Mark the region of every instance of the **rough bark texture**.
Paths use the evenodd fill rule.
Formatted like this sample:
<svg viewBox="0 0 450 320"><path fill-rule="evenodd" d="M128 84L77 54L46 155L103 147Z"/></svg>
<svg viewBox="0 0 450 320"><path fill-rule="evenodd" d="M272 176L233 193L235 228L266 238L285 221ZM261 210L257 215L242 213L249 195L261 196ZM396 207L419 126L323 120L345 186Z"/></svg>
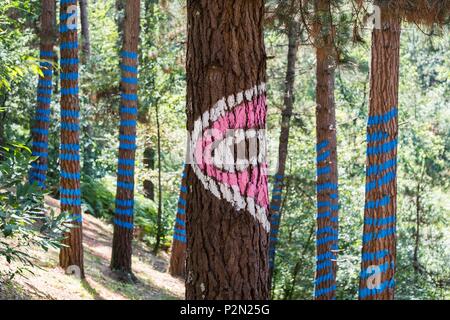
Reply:
<svg viewBox="0 0 450 320"><path fill-rule="evenodd" d="M269 295L268 282L268 234L270 227L268 216L267 167L264 156L251 159L249 166L241 165L237 160L245 158L230 156L221 165L209 160L209 156L225 156L225 150L211 152L211 148L224 139L228 129L243 129L238 136L245 141L250 137L257 138L255 149L262 154L265 149L265 136L261 129L265 128L266 114L265 79L266 57L263 38L264 4L263 0L241 0L219 1L188 0L187 101L188 129L192 137L190 148L191 161L186 174L189 182L187 217L187 268L186 299L267 299ZM238 146L232 144L230 152ZM249 147L244 150L249 155Z"/></svg>
<svg viewBox="0 0 450 320"><path fill-rule="evenodd" d="M338 183L336 137L336 125L334 92L335 80L335 58L333 27L329 16L330 0L317 0L316 5L316 15L317 19L315 43L316 47L316 128L317 150L317 215L316 248L317 252L316 263L315 292L315 300L327 300L335 298L336 284L336 255L338 248Z"/></svg>
<svg viewBox="0 0 450 320"><path fill-rule="evenodd" d="M284 103L284 108L282 112L281 129L279 140L278 161L277 172L274 179L274 184L270 206L271 228L269 247L269 287L270 289L273 275L276 249L276 244L278 241L279 228L281 219L282 207L282 196L285 180L285 171L288 152L288 146L290 126L290 122L292 115L294 103L294 93L295 71L296 62L299 43L298 24L292 21L288 26L288 43L287 68L285 84Z"/></svg>
<svg viewBox="0 0 450 320"><path fill-rule="evenodd" d="M186 176L186 165L184 165L181 185L175 224L169 269L169 273L174 276L181 277L185 277L186 269L186 218L187 196L187 189L188 191Z"/></svg>
<svg viewBox="0 0 450 320"><path fill-rule="evenodd" d="M364 229L362 253L362 265L359 296L360 299L394 299L394 283L396 248L396 171L397 155L398 121L397 117L399 69L400 21L397 17L390 15L391 11L382 3L377 3L381 9L381 30L374 29L372 33L372 47L369 116L367 131L367 159L366 182L366 194L364 218Z"/></svg>
<svg viewBox="0 0 450 320"><path fill-rule="evenodd" d="M55 5L54 0L42 0L42 8L40 22L41 26L40 33L40 60L46 60L39 63L44 76L39 76L37 92L37 102L34 119L32 125L32 155L39 157L36 161L32 163L29 175L29 179L30 183L37 183L40 187L45 188L45 184L48 166L48 132L49 128L51 111L50 107L52 92L52 86L53 67L51 63L55 55L53 49L55 42L55 35L53 22L55 14Z"/></svg>
<svg viewBox="0 0 450 320"><path fill-rule="evenodd" d="M61 149L60 160L61 171L60 192L61 210L71 214L73 226L67 236L64 242L67 246L62 248L60 254L60 265L66 269L73 266L78 266L80 269L80 276L84 278L82 235L81 195L80 188L79 123L78 70L78 39L76 25L77 0L67 1L60 0L60 31L61 69L60 77L61 83Z"/></svg>
<svg viewBox="0 0 450 320"><path fill-rule="evenodd" d="M90 34L89 29L88 8L88 1L86 0L79 0L80 9L81 27L82 45L82 49L83 57L86 62L89 61L90 57L91 50L90 47Z"/></svg>
<svg viewBox="0 0 450 320"><path fill-rule="evenodd" d="M122 59L121 97L120 116L121 120L120 127L120 140L118 166L118 177L116 199L116 209L114 223L114 231L111 264L111 269L131 275L132 253L133 220L134 200L134 172L136 141L137 99L137 74L138 56L137 52L138 48L140 24L140 0L130 0L126 2L125 11L123 49L121 53Z"/></svg>

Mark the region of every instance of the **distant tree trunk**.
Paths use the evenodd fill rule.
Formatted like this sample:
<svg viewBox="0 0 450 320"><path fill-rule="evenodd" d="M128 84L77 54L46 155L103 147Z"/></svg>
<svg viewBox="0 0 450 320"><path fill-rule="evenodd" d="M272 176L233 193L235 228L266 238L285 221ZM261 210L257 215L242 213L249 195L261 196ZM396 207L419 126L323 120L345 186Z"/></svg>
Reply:
<svg viewBox="0 0 450 320"><path fill-rule="evenodd" d="M82 44L82 48L83 58L85 62L89 62L91 52L90 43L89 21L88 14L88 0L79 0L80 10L81 26Z"/></svg>
<svg viewBox="0 0 450 320"><path fill-rule="evenodd" d="M362 268L361 272L359 298L374 300L389 300L394 298L394 283L396 248L396 201L397 189L396 184L398 121L398 92L399 72L400 20L393 11L389 9L387 4L378 1L374 3L381 8L381 29L374 29L372 33L372 52L369 115L367 130L367 158L366 181L366 193L364 219L364 229L362 253Z"/></svg>
<svg viewBox="0 0 450 320"><path fill-rule="evenodd" d="M288 24L288 40L287 69L285 83L284 108L282 112L281 129L279 140L278 165L275 177L270 206L271 226L271 232L269 246L269 287L270 289L274 270L274 263L280 223L281 219L281 212L282 196L284 184L284 179L288 149L290 122L292 115L294 103L294 93L295 69L299 42L298 23L292 22Z"/></svg>
<svg viewBox="0 0 450 320"><path fill-rule="evenodd" d="M55 14L55 5L54 0L42 0L42 8L40 22L41 26L40 35L40 60L47 60L39 62L44 76L39 76L37 92L37 101L34 118L31 131L33 143L32 144L32 155L40 157L31 164L31 168L29 174L29 179L30 183L35 183L44 189L47 174L48 164L48 135L51 109L50 108L52 93L52 84L53 68L51 61L55 55L53 49L55 42L55 34L53 22Z"/></svg>
<svg viewBox="0 0 450 320"><path fill-rule="evenodd" d="M331 24L330 9L330 0L317 0L315 4L315 12L317 21L315 42L316 50L316 116L317 162L317 215L316 248L317 252L316 263L315 290L315 299L320 300L335 299L336 283L336 255L338 248L338 183L336 137L336 124L334 90L335 86L335 67L336 63L334 45L334 28Z"/></svg>
<svg viewBox="0 0 450 320"><path fill-rule="evenodd" d="M7 117L6 118L7 114L5 110L2 111L0 110L0 161L4 161L4 151L1 147L5 146L6 142L5 133L5 125ZM0 89L0 109L6 108L5 107L7 96L6 92L2 89Z"/></svg>
<svg viewBox="0 0 450 320"><path fill-rule="evenodd" d="M80 188L79 125L79 114L80 110L79 106L78 87L78 47L77 24L77 0L60 0L60 31L61 71L60 75L61 85L61 152L60 156L61 176L61 186L60 193L61 211L70 213L73 221L73 227L64 242L68 246L62 248L60 254L60 265L66 269L73 266L79 266L81 277L84 277L82 233L81 196Z"/></svg>
<svg viewBox="0 0 450 320"><path fill-rule="evenodd" d="M415 272L418 273L420 272L419 254L420 238L420 231L421 223L420 225L421 217L421 196L422 192L421 187L421 182L420 180L417 184L416 193L416 200L415 198L416 206L416 222L415 239L414 243L413 262L413 267Z"/></svg>
<svg viewBox="0 0 450 320"><path fill-rule="evenodd" d="M186 269L186 219L187 197L187 192L186 167L186 163L183 168L182 180L181 184L176 217L174 231L171 254L170 261L169 272L172 276L181 277L185 277Z"/></svg>
<svg viewBox="0 0 450 320"><path fill-rule="evenodd" d="M144 153L144 159L143 161L144 165L147 169L154 170L155 164L155 153L154 149L150 146L149 146L145 148ZM154 184L151 180L147 179L148 180L144 180L143 184L144 194L145 197L152 200L153 202L155 199L155 193L154 188L155 190Z"/></svg>
<svg viewBox="0 0 450 320"><path fill-rule="evenodd" d="M157 230L155 246L153 251L156 256L160 248L160 244L162 235L162 228L163 230L162 221L162 179L161 172L162 174L161 161L161 138L159 106L159 102L157 100L156 105L156 113L157 135L158 161L158 198L157 221Z"/></svg>
<svg viewBox="0 0 450 320"><path fill-rule="evenodd" d="M138 48L140 24L140 0L130 0L126 2L125 13L123 47L121 54L122 58L121 100L120 113L121 122L120 125L120 139L118 169L118 175L116 199L116 210L114 222L114 231L111 264L111 269L123 274L126 277L133 277L132 272L132 247L133 225L134 197L134 172L136 141L137 99L137 72L138 56L137 52Z"/></svg>
<svg viewBox="0 0 450 320"><path fill-rule="evenodd" d="M264 1L259 0L211 1L188 0L187 101L187 124L191 137L188 172L187 225L187 270L186 299L265 299L269 298L268 277L268 234L270 227L268 216L267 167L265 152L266 99L265 86L266 57L263 37ZM230 155L234 149L237 144L237 161L234 155ZM233 146L227 144L233 136Z"/></svg>

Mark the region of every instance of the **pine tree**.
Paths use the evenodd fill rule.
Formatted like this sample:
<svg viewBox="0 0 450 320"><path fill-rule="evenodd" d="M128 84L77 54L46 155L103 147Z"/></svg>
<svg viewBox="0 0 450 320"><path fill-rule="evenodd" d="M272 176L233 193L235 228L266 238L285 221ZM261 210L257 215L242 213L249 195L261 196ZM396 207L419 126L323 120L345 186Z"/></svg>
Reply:
<svg viewBox="0 0 450 320"><path fill-rule="evenodd" d="M269 295L268 284L268 234L270 227L268 216L267 167L265 156L266 95L265 90L266 57L263 38L264 0L210 1L188 0L187 99L187 124L191 139L187 178L189 182L187 214L187 270L186 299L267 299ZM235 143L238 155L231 155ZM236 142L231 146L226 144L230 140Z"/></svg>
<svg viewBox="0 0 450 320"><path fill-rule="evenodd" d="M34 121L32 127L32 137L33 141L32 148L32 155L40 157L31 164L30 175L29 179L31 183L37 183L40 187L45 188L45 184L48 166L48 136L51 111L50 106L53 86L52 82L53 74L53 60L55 56L54 50L55 38L55 32L53 24L55 13L55 4L54 0L41 0L42 5L40 21L41 26L40 33L40 65L43 75L39 76L37 92L37 102L35 112Z"/></svg>
<svg viewBox="0 0 450 320"><path fill-rule="evenodd" d="M138 49L140 25L140 0L127 0L125 7L125 11L123 45L121 53L121 67L122 71L121 86L120 127L120 137L118 168L118 175L116 199L116 209L114 221L114 231L111 264L111 269L119 272L128 277L132 275L132 248L133 226L134 196L134 182L136 135L137 109L138 96L137 98Z"/></svg>
<svg viewBox="0 0 450 320"><path fill-rule="evenodd" d="M61 58L60 62L61 68L60 78L61 82L61 143L60 164L61 168L60 195L61 210L70 214L72 219L72 227L63 243L68 246L62 248L60 254L60 265L66 269L73 266L79 267L80 276L84 278L82 235L82 222L81 207L79 137L80 126L79 121L79 114L80 110L78 92L78 46L77 23L77 0L60 0L60 44Z"/></svg>

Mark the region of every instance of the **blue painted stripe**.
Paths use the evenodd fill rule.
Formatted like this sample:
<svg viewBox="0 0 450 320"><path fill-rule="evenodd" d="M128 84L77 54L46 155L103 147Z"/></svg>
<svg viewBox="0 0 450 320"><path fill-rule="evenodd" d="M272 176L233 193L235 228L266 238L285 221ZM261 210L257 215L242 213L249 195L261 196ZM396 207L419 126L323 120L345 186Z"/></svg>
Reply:
<svg viewBox="0 0 450 320"><path fill-rule="evenodd" d="M40 109L36 109L36 114L49 116L51 114L51 110L49 109L44 109L38 108Z"/></svg>
<svg viewBox="0 0 450 320"><path fill-rule="evenodd" d="M331 204L331 202L327 201L323 202L319 201L318 203L317 201L317 206L318 208L325 207L329 207Z"/></svg>
<svg viewBox="0 0 450 320"><path fill-rule="evenodd" d="M138 84L138 80L137 78L127 77L123 77L121 78L122 82L129 84L136 85Z"/></svg>
<svg viewBox="0 0 450 320"><path fill-rule="evenodd" d="M120 123L121 126L129 126L133 127L136 126L137 121L135 120L121 120Z"/></svg>
<svg viewBox="0 0 450 320"><path fill-rule="evenodd" d="M186 235L186 230L182 229L175 228L174 230L176 234L177 233L182 235Z"/></svg>
<svg viewBox="0 0 450 320"><path fill-rule="evenodd" d="M129 107L121 106L120 109L120 113L125 113L133 115L135 115L139 112L138 111L136 107Z"/></svg>
<svg viewBox="0 0 450 320"><path fill-rule="evenodd" d="M330 151L326 151L322 153L317 155L317 157L316 161L319 162L326 160L330 155Z"/></svg>
<svg viewBox="0 0 450 320"><path fill-rule="evenodd" d="M120 64L121 69L126 72L133 73L138 73L137 67L133 66L129 66L124 64Z"/></svg>
<svg viewBox="0 0 450 320"><path fill-rule="evenodd" d="M60 188L60 192L62 195L77 196L81 196L81 191L78 189L68 189Z"/></svg>
<svg viewBox="0 0 450 320"><path fill-rule="evenodd" d="M62 153L60 155L60 159L64 161L80 161L80 156L78 154Z"/></svg>
<svg viewBox="0 0 450 320"><path fill-rule="evenodd" d="M48 152L41 152L33 151L32 153L32 157L33 156L44 158L48 158Z"/></svg>
<svg viewBox="0 0 450 320"><path fill-rule="evenodd" d="M397 159L395 158L387 160L383 163L379 164L375 164L368 167L367 172L367 176L370 176L375 174L379 174L384 171L396 166L397 164Z"/></svg>
<svg viewBox="0 0 450 320"><path fill-rule="evenodd" d="M275 205L271 205L270 207L272 210L279 211L280 210L280 206Z"/></svg>
<svg viewBox="0 0 450 320"><path fill-rule="evenodd" d="M124 207L134 207L134 200L130 199L125 200L121 199L116 199L116 205Z"/></svg>
<svg viewBox="0 0 450 320"><path fill-rule="evenodd" d="M136 52L124 51L125 50L121 51L121 57L126 58L132 59L136 59L138 58L138 54Z"/></svg>
<svg viewBox="0 0 450 320"><path fill-rule="evenodd" d="M325 166L327 167L323 167L317 168L317 176L323 175L325 174L329 174L331 171L331 167L329 166Z"/></svg>
<svg viewBox="0 0 450 320"><path fill-rule="evenodd" d="M36 128L32 128L32 132L43 135L48 135L48 130L46 129Z"/></svg>
<svg viewBox="0 0 450 320"><path fill-rule="evenodd" d="M77 172L75 173L68 172L61 170L60 174L62 178L66 179L79 180L80 178L80 173Z"/></svg>
<svg viewBox="0 0 450 320"><path fill-rule="evenodd" d="M181 226L183 227L187 226L186 225L185 221L178 218L176 218L176 223Z"/></svg>
<svg viewBox="0 0 450 320"><path fill-rule="evenodd" d="M134 166L135 162L135 160L133 159L125 159L119 158L118 163L119 165L126 166Z"/></svg>
<svg viewBox="0 0 450 320"><path fill-rule="evenodd" d="M66 58L64 59L60 59L60 65L72 65L79 64L79 59L77 58Z"/></svg>
<svg viewBox="0 0 450 320"><path fill-rule="evenodd" d="M78 74L77 72L63 73L63 71L60 75L60 79L62 80L73 81L78 80Z"/></svg>
<svg viewBox="0 0 450 320"><path fill-rule="evenodd" d="M135 142L136 138L136 136L134 135L122 135L122 133L119 137L119 140L127 140L125 141Z"/></svg>
<svg viewBox="0 0 450 320"><path fill-rule="evenodd" d="M185 215L186 213L185 209L181 208L178 208L177 211L177 213L181 215Z"/></svg>
<svg viewBox="0 0 450 320"><path fill-rule="evenodd" d="M377 155L390 152L396 148L397 146L397 139L393 139L393 140L387 142L380 145L378 145L370 147L367 148L367 154L368 156Z"/></svg>
<svg viewBox="0 0 450 320"><path fill-rule="evenodd" d="M77 0L60 0L60 5L72 4L76 4L77 2Z"/></svg>
<svg viewBox="0 0 450 320"><path fill-rule="evenodd" d="M121 188L130 190L134 190L134 183L128 182L126 182L118 181L117 184L118 187Z"/></svg>
<svg viewBox="0 0 450 320"><path fill-rule="evenodd" d="M52 77L53 75L53 71L52 69L48 70L49 69L45 69L41 70L45 78L46 77Z"/></svg>
<svg viewBox="0 0 450 320"><path fill-rule="evenodd" d="M119 148L119 149L126 150L135 150L137 148L136 144L132 144L120 143Z"/></svg>
<svg viewBox="0 0 450 320"><path fill-rule="evenodd" d="M40 57L54 57L55 55L53 51L40 51Z"/></svg>
<svg viewBox="0 0 450 320"><path fill-rule="evenodd" d="M333 190L337 190L338 187L337 184L332 183L328 182L326 183L325 183L317 185L317 192L321 192L321 191L329 189Z"/></svg>
<svg viewBox="0 0 450 320"><path fill-rule="evenodd" d="M65 50L66 49L70 50L73 49L77 49L78 47L78 42L74 42L76 41L72 42L61 42L60 47L61 50ZM67 28L67 26L62 26L65 27Z"/></svg>
<svg viewBox="0 0 450 320"><path fill-rule="evenodd" d="M181 236L176 234L175 233L173 237L174 239L175 240L176 240L180 242L184 243L188 242L186 240L186 237L185 236Z"/></svg>
<svg viewBox="0 0 450 320"><path fill-rule="evenodd" d="M61 121L60 127L61 125L61 129L69 131L79 131L80 129L80 125L78 123L62 122Z"/></svg>
<svg viewBox="0 0 450 320"><path fill-rule="evenodd" d="M50 68L52 67L52 63L50 62L40 62L39 64L41 69L46 68Z"/></svg>
<svg viewBox="0 0 450 320"><path fill-rule="evenodd" d="M394 279L390 279L392 280L387 280L380 284L379 288L370 289L366 288L360 289L359 294L360 298L363 299L369 296L371 296L379 294L386 290L387 288L391 288L395 287L395 283Z"/></svg>
<svg viewBox="0 0 450 320"><path fill-rule="evenodd" d="M333 260L337 258L336 257L334 253L330 252L328 252L321 254L317 255L316 259L318 262L321 261L333 259Z"/></svg>
<svg viewBox="0 0 450 320"><path fill-rule="evenodd" d="M43 165L45 164L39 164L35 162L31 163L31 165L34 169L43 171L48 170L48 166L47 164Z"/></svg>
<svg viewBox="0 0 450 320"><path fill-rule="evenodd" d="M395 172L391 171L390 171L380 178L381 179L371 181L367 183L366 184L366 193L367 193L378 187L379 188L389 183L394 180L396 176Z"/></svg>
<svg viewBox="0 0 450 320"><path fill-rule="evenodd" d="M37 93L40 95L52 95L52 89L50 88L38 88Z"/></svg>
<svg viewBox="0 0 450 320"><path fill-rule="evenodd" d="M368 121L368 125L371 126L387 123L398 115L398 111L397 107L393 107L392 109L385 113L381 115L379 115L369 116Z"/></svg>
<svg viewBox="0 0 450 320"><path fill-rule="evenodd" d="M115 207L117 208L115 208L115 213L118 215L133 216L133 212L134 212L133 208L124 209L120 208Z"/></svg>
<svg viewBox="0 0 450 320"><path fill-rule="evenodd" d="M118 219L114 219L114 224L120 227L131 230L133 229L133 223L129 222L122 221Z"/></svg>
<svg viewBox="0 0 450 320"><path fill-rule="evenodd" d="M79 88L77 87L73 87L75 88L61 88L61 95L77 95L79 92Z"/></svg>
<svg viewBox="0 0 450 320"><path fill-rule="evenodd" d="M60 33L64 33L72 31L76 31L77 27L77 25L76 24L60 24L60 25L59 29ZM65 46L63 48L61 44L61 49L74 49L78 48L78 44L73 43L71 46ZM66 23L68 22L67 19L60 19L60 22L62 23ZM76 14L71 14L74 16L76 16Z"/></svg>
<svg viewBox="0 0 450 320"><path fill-rule="evenodd" d="M70 151L79 151L80 149L80 148L79 144L61 144L60 146L61 150Z"/></svg>
<svg viewBox="0 0 450 320"><path fill-rule="evenodd" d="M31 174L30 175L34 178L41 181L45 181L46 179L46 175L44 174L39 173L34 171L33 171L29 173Z"/></svg>
<svg viewBox="0 0 450 320"><path fill-rule="evenodd" d="M316 145L316 151L319 152L323 149L328 146L329 142L328 140L323 140L325 141L322 141Z"/></svg>
<svg viewBox="0 0 450 320"><path fill-rule="evenodd" d="M365 261L370 261L382 259L388 255L389 255L389 251L385 249L386 250L381 250L373 252L366 252L362 254L362 260Z"/></svg>
<svg viewBox="0 0 450 320"><path fill-rule="evenodd" d="M364 219L364 223L368 225L381 226L394 223L396 220L396 216L387 216L389 217L377 218L373 218L367 217Z"/></svg>
<svg viewBox="0 0 450 320"><path fill-rule="evenodd" d="M323 245L329 242L338 241L338 239L337 235L331 235L333 236L329 236L318 239L316 239L316 243L318 246Z"/></svg>
<svg viewBox="0 0 450 320"><path fill-rule="evenodd" d="M186 200L180 197L178 203L183 206L186 206L187 202Z"/></svg>
<svg viewBox="0 0 450 320"><path fill-rule="evenodd" d="M81 199L79 198L75 198L77 199L71 198L61 197L60 202L63 205L76 206L80 206L81 204Z"/></svg>
<svg viewBox="0 0 450 320"><path fill-rule="evenodd" d="M378 131L370 134L368 132L366 139L368 143L378 142L382 140L387 139L389 136L390 135L382 131Z"/></svg>
<svg viewBox="0 0 450 320"><path fill-rule="evenodd" d="M374 201L368 201L365 206L366 209L376 209L380 207L388 205L390 201L390 196L385 196L381 199L378 199Z"/></svg>
<svg viewBox="0 0 450 320"><path fill-rule="evenodd" d="M51 102L51 98L44 97L40 96L37 97L37 102L45 104L50 104Z"/></svg>
<svg viewBox="0 0 450 320"><path fill-rule="evenodd" d="M278 227L277 229L272 228L270 231L271 234L275 236L278 235L279 231Z"/></svg>
<svg viewBox="0 0 450 320"><path fill-rule="evenodd" d="M48 142L45 142L33 141L32 145L37 148L46 149L48 148Z"/></svg>
<svg viewBox="0 0 450 320"><path fill-rule="evenodd" d="M73 110L69 110L61 109L60 116L62 117L75 118L79 118L81 112Z"/></svg>
<svg viewBox="0 0 450 320"><path fill-rule="evenodd" d="M395 234L396 230L396 228L394 227L390 227L390 228L379 230L381 231L377 232L371 233L373 232L365 233L363 236L363 244L365 244L373 240L381 239Z"/></svg>
<svg viewBox="0 0 450 320"><path fill-rule="evenodd" d="M282 195L273 195L272 198L274 200L282 200Z"/></svg>
<svg viewBox="0 0 450 320"><path fill-rule="evenodd" d="M336 285L332 285L331 287L319 289L315 291L315 296L318 297L329 293L336 290Z"/></svg>
<svg viewBox="0 0 450 320"><path fill-rule="evenodd" d="M82 215L80 214L73 214L70 216L70 220L73 222L78 223L82 223Z"/></svg>
<svg viewBox="0 0 450 320"><path fill-rule="evenodd" d="M125 176L130 177L128 176L133 176L134 174L134 169L130 170L129 170L118 168L118 175Z"/></svg>
<svg viewBox="0 0 450 320"><path fill-rule="evenodd" d="M188 189L187 186L182 186L181 185L180 190L182 193L187 193Z"/></svg>
<svg viewBox="0 0 450 320"><path fill-rule="evenodd" d="M329 197L332 199L337 199L338 198L338 194L336 193L332 193L334 194L330 194Z"/></svg>

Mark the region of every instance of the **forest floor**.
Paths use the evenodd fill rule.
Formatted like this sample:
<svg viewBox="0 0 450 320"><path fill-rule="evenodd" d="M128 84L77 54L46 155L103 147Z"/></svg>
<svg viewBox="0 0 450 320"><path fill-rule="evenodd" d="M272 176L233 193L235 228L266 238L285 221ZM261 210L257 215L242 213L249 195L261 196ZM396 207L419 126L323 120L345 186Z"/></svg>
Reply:
<svg viewBox="0 0 450 320"><path fill-rule="evenodd" d="M38 248L29 248L29 254L35 258L36 267L31 270L33 274L27 272L24 276L16 276L12 281L0 281L0 300L9 299L34 299L57 300L79 299L94 300L112 300L142 299L147 300L156 299L184 299L184 285L183 280L175 278L167 273L169 256L163 252L157 257L151 254L150 249L140 242L133 242L133 271L138 280L136 284L120 282L109 269L113 231L113 226L86 213L83 221L84 243L84 255L86 279L82 281L73 275L66 275L63 269L58 266L58 250L51 250L45 252ZM10 265L0 259L0 273L12 267L19 267L13 263ZM56 200L46 197L46 205L57 210L59 206Z"/></svg>

